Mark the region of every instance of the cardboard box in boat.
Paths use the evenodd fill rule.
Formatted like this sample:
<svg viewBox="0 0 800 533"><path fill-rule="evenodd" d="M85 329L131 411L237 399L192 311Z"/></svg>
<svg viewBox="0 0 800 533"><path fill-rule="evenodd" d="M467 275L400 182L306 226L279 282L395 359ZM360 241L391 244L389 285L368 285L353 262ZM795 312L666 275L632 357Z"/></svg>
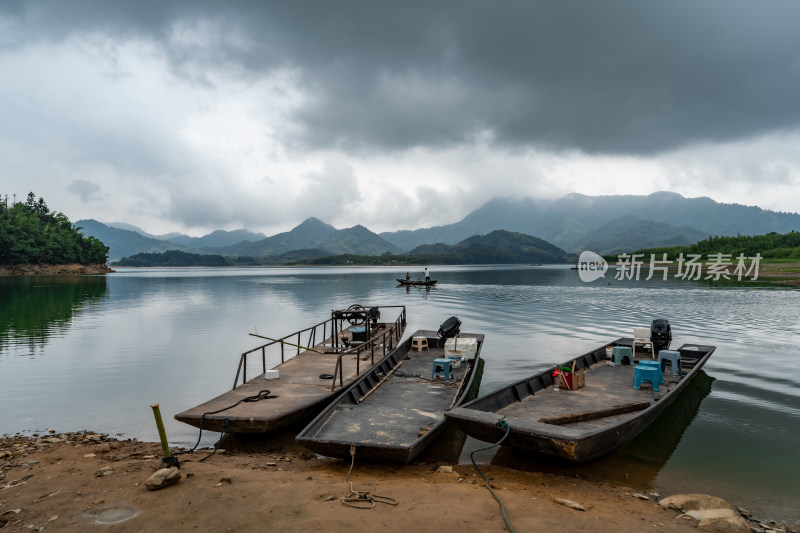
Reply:
<svg viewBox="0 0 800 533"><path fill-rule="evenodd" d="M473 338L453 338L445 340L445 356L449 358L456 358L460 356L463 360L470 360L474 359L477 353L478 343L477 339Z"/></svg>

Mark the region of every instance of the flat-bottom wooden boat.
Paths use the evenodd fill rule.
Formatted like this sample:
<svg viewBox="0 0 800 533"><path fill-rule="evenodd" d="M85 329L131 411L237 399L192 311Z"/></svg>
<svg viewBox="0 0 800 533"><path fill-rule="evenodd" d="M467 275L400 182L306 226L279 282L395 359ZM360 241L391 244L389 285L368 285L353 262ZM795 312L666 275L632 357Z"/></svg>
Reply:
<svg viewBox="0 0 800 533"><path fill-rule="evenodd" d="M674 377L668 364L663 373L665 383L659 385L659 391L654 391L648 382L638 390L633 389L634 365L609 366L610 361L605 359L606 346L631 346L632 338L621 338L614 342L481 397L445 413L447 419L468 435L485 442L498 442L506 432L499 422L503 419L510 427L505 445L579 462L595 459L620 449L658 417L696 375L714 351L714 345L685 344L678 349L681 354L683 374ZM553 372L557 367L572 366L574 361L576 370L584 369L585 387L575 390L555 389ZM651 360L649 353L633 361Z"/></svg>
<svg viewBox="0 0 800 533"><path fill-rule="evenodd" d="M406 323L406 311L404 306L381 306L365 307L356 304L345 310L332 311L330 319L280 339L273 339L242 354L232 390L176 415L176 419L199 428L213 431L235 433L264 433L295 424L306 423L343 392L357 379L386 358L399 346ZM247 361L252 358L260 359L261 372L251 379L247 379ZM395 312L397 317L391 322L379 322L380 315ZM280 362L268 370L268 362Z"/></svg>
<svg viewBox="0 0 800 533"><path fill-rule="evenodd" d="M397 278L395 279L400 285L405 286L432 286L436 284L438 280L431 280L427 281L419 280L408 280Z"/></svg>
<svg viewBox="0 0 800 533"><path fill-rule="evenodd" d="M352 385L337 401L330 405L297 436L297 442L319 454L330 457L349 458L353 446L357 460L378 462L409 463L429 446L446 427L444 411L477 396L484 363L479 354L485 337L480 334L461 333L456 340L441 341L433 331L422 330L414 333L413 337L427 337L428 348L420 351L412 350L412 338L406 339L395 352ZM432 378L434 359L456 354L456 350L466 358L453 372L450 379Z"/></svg>

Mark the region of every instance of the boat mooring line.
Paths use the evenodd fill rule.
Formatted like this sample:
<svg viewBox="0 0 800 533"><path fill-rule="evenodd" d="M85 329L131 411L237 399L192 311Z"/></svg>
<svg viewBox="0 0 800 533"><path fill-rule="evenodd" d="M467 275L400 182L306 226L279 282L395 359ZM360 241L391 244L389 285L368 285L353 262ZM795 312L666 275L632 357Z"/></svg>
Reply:
<svg viewBox="0 0 800 533"><path fill-rule="evenodd" d="M176 453L175 455L193 453L197 448L201 440L203 429L203 425L206 415L215 414L231 409L242 403L259 401L279 397L276 395L270 395L271 390L263 389L257 394L243 398L235 403L231 405L218 410L204 413L201 416L198 439L195 445L190 450ZM223 418L223 432L218 441L214 445L213 451L205 457L198 461L202 462L216 453L219 444L225 433L229 433L229 422L228 418Z"/></svg>
<svg viewBox="0 0 800 533"><path fill-rule="evenodd" d="M344 482L349 483L350 491L346 496L341 499L343 504L358 509L371 509L375 507L377 502L395 506L399 504L396 499L371 493L368 491L356 491L353 487L353 483L347 481L353 469L356 450L356 445L350 445L351 464L348 473L345 478Z"/></svg>
<svg viewBox="0 0 800 533"><path fill-rule="evenodd" d="M496 424L500 427L505 428L505 434L499 441L486 447L480 448L473 451L470 455L471 460L474 467L485 481L485 485L499 504L501 509L502 516L511 533L516 533L510 522L507 516L505 508L503 503L494 490L490 486L488 478L485 476L476 463L473 455L478 452L488 450L497 446L498 446L506 439L510 432L510 425L505 420L505 416L501 417Z"/></svg>

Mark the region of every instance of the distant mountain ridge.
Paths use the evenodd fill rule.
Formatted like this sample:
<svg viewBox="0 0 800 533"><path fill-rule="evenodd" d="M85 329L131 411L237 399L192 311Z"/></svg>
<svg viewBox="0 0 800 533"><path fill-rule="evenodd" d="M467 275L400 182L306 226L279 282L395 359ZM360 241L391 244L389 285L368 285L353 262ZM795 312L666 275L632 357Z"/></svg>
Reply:
<svg viewBox="0 0 800 533"><path fill-rule="evenodd" d="M230 245L220 246L201 245L210 242L225 242L234 236L250 237L257 234L243 230L227 232L218 231L200 238L183 239L183 243L195 243L201 246L196 246L144 236L135 231L110 226L91 219L76 221L75 226L81 227L84 234L96 237L109 247L109 260L113 261L139 253L155 253L173 250L227 256L246 256L259 257L285 255L302 250L303 254L334 255L348 253L363 255L380 255L384 253L400 253L399 248L360 225L340 230L311 217L290 231L255 241L242 240Z"/></svg>
<svg viewBox="0 0 800 533"><path fill-rule="evenodd" d="M485 235L476 235L468 238L454 245L438 244L422 245L409 252L411 255L442 256L442 263L483 264L540 263L546 264L561 263L575 260L574 256L544 240L524 234L502 230L496 230Z"/></svg>
<svg viewBox="0 0 800 533"><path fill-rule="evenodd" d="M150 253L165 252L170 250L193 251L189 248L175 243L144 236L135 231L111 227L92 219L85 219L74 222L74 226L80 228L82 233L87 236L93 236L109 247L109 261L113 261L139 253Z"/></svg>
<svg viewBox="0 0 800 533"><path fill-rule="evenodd" d="M243 256L260 257L294 256L315 257L344 254L375 255L404 253L429 244L428 250L444 250L474 236L484 236L498 230L531 236L572 254L585 250L611 254L672 245L688 245L713 235L751 235L800 230L800 214L783 213L737 204L723 204L708 198L686 198L676 193L658 192L647 196L624 195L590 196L574 193L554 201L536 200L529 198L493 198L457 223L415 230L402 230L377 234L360 225L340 230L313 217L309 218L291 230L268 237L245 230L217 231L202 237L191 237L179 234L153 236L125 223L103 224L94 220L81 220L74 224L84 227L84 234L96 237L110 248L109 259L113 260L139 253L150 253L175 250L235 257Z"/></svg>
<svg viewBox="0 0 800 533"><path fill-rule="evenodd" d="M793 213L780 213L751 206L719 203L709 198L687 198L673 192L658 192L645 196L626 195L604 196L589 196L573 193L554 201L544 201L527 198L494 198L456 223L411 231L406 230L380 233L382 237L403 249L411 249L422 244L434 242L454 244L475 234L501 229L537 236L570 252L577 252L588 249L601 253L614 253L624 247L626 251L663 245L658 243L696 241L712 235L761 234L772 232L784 233L800 228L800 215ZM651 223L647 232L642 223Z"/></svg>
<svg viewBox="0 0 800 533"><path fill-rule="evenodd" d="M156 235L150 234L135 226L127 223L114 222L105 224L113 228L122 229L136 232L146 237L163 241L167 241L194 248L211 247L222 247L232 245L244 241L257 241L268 237L262 233L256 233L243 229L229 231L223 230L217 230L202 237L194 237L175 232L162 235Z"/></svg>

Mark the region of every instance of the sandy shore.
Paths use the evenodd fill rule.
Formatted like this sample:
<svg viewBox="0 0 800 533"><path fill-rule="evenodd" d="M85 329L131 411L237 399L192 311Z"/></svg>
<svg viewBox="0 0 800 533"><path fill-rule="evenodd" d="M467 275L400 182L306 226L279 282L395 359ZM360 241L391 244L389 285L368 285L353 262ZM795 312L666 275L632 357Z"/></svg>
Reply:
<svg viewBox="0 0 800 533"><path fill-rule="evenodd" d="M349 477L354 489L396 500L396 505L378 502L373 509L355 509L341 503L351 488L345 481L350 462L317 457L284 436L207 457L209 450L181 456L180 482L157 491L148 490L144 483L161 465L161 445L128 440L118 441L106 436L82 432L61 435L47 434L35 438L16 436L0 439L0 530L7 531L82 531L105 530L141 532L160 531L409 531L422 532L453 528L463 531L507 531L499 506L471 465L418 464L405 466L355 464ZM633 488L592 482L568 476L522 471L496 466L481 467L503 503L514 531L620 531L739 531L776 529L799 530L798 525L750 521L743 529L712 527L674 507L668 508L654 495L642 494ZM586 510L569 507L570 501Z"/></svg>

